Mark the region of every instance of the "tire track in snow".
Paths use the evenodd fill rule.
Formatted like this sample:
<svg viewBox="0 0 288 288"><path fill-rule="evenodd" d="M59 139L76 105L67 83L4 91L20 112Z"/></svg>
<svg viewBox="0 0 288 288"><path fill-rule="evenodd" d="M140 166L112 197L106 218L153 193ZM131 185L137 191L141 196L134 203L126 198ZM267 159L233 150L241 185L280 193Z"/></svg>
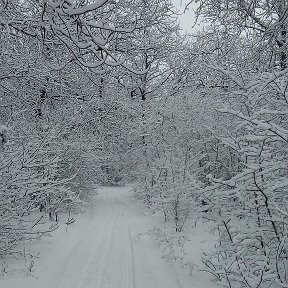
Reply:
<svg viewBox="0 0 288 288"><path fill-rule="evenodd" d="M109 216L110 216L103 230L98 235L98 240L93 247L93 252L90 256L86 264L82 274L81 280L77 288L93 288L97 287L102 288L101 281L102 276L105 272L105 264L109 258L109 250L111 250L112 241L113 237L112 236L117 218L117 207L114 206L112 200L109 206L110 211Z"/></svg>
<svg viewBox="0 0 288 288"><path fill-rule="evenodd" d="M95 287L107 288L116 287L135 288L134 281L135 277L133 275L133 266L132 268L131 250L129 242L129 227L127 219L123 212L125 207L124 203L118 199L114 199L116 207L115 208L115 216L116 220L115 225L112 236L112 244L111 249L105 260L105 267L101 279L100 285Z"/></svg>
<svg viewBox="0 0 288 288"><path fill-rule="evenodd" d="M112 229L111 229L109 234L105 235L104 234L103 240L106 245L106 249L105 250L101 250L102 255L101 256L99 260L100 267L97 280L97 285L93 286L96 288L105 288L105 283L103 283L103 277L108 274L107 273L107 266L111 266L113 258L112 256L113 246L113 239L114 239L113 235L115 230L115 226L119 215L119 212L116 205L116 207L114 207L113 216L113 224ZM108 279L112 277L112 275L108 275Z"/></svg>
<svg viewBox="0 0 288 288"><path fill-rule="evenodd" d="M133 288L136 288L136 281L135 264L135 257L134 248L131 235L131 228L129 223L128 234L129 232L129 241L131 252L131 260L132 270L133 284Z"/></svg>
<svg viewBox="0 0 288 288"><path fill-rule="evenodd" d="M95 207L91 212L90 219L85 224L89 229L80 229L86 235L78 235L79 241L67 258L62 262L66 265L61 274L57 273L60 278L58 284L50 288L148 288L152 287L157 288L172 288L181 287L180 281L170 268L164 262L159 253L154 253L154 249L150 240L144 236L147 230L146 224L146 218L137 205L130 197L129 193L122 188L111 188L100 191Z"/></svg>
<svg viewBox="0 0 288 288"><path fill-rule="evenodd" d="M83 270L80 281L77 287L78 288L88 288L92 284L94 288L95 283L92 283L96 280L100 278L98 274L103 272L103 267L102 269L101 264L103 264L105 256L106 256L109 249L109 245L110 243L106 240L110 238L106 236L112 234L114 223L112 218L105 226L105 227L101 232L100 237L101 237L99 242L95 243L94 250L91 254Z"/></svg>
<svg viewBox="0 0 288 288"><path fill-rule="evenodd" d="M71 251L68 256L62 264L62 269L58 274L54 283L51 287L56 288L61 288L65 287L74 288L88 288L83 286L83 282L85 282L87 278L87 270L90 264L96 256L97 251L96 250L99 245L103 242L103 237L101 237L110 226L113 220L113 209L109 201L107 206L106 201L101 201L103 206L99 206L99 211L95 216L102 216L97 218L98 222L94 220L85 224L90 227L84 231L79 235L79 239L75 246L71 248ZM98 207L94 207L93 210L98 208Z"/></svg>
<svg viewBox="0 0 288 288"><path fill-rule="evenodd" d="M92 236L90 231L87 228L86 232L81 235L81 237L74 247L71 248L71 251L68 256L62 264L62 268L58 274L54 283L51 287L56 288L60 288L68 286L68 283L71 282L70 285L71 288L76 287L78 288L79 284L78 285L79 278L83 272L83 270L81 260L83 263L83 257L88 254L87 247L91 246L90 244ZM109 218L99 227L97 227L102 233L108 223L110 219ZM71 275L75 277L78 276L76 282L70 280Z"/></svg>

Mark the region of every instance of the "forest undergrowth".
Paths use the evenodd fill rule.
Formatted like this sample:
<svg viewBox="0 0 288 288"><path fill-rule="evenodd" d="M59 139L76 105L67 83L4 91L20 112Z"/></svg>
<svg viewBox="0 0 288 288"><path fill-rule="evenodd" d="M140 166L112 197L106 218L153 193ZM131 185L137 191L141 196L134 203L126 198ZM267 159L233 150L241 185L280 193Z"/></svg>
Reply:
<svg viewBox="0 0 288 288"><path fill-rule="evenodd" d="M183 34L178 23L176 9L168 0L104 1L94 2L73 0L49 1L0 1L0 258L23 256L23 251L16 248L32 238L38 238L54 230L59 214L78 211L98 186L136 182L135 194L152 212L160 215L166 228L160 227L152 233L162 244L164 256L181 260L182 247L195 216L208 222L218 239L214 249L203 254L204 269L223 287L232 288L288 287L287 196L288 181L287 174L288 110L287 20L288 2L283 0L261 1L208 0L189 1L187 8L193 6L198 20L204 25L191 35ZM45 217L48 227L42 229L40 225ZM40 213L39 219L34 219L34 213Z"/></svg>

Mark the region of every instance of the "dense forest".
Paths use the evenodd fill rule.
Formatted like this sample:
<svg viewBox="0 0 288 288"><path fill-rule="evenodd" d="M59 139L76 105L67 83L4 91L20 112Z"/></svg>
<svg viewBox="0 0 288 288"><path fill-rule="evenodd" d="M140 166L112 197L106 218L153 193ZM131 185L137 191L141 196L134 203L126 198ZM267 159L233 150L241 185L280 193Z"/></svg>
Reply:
<svg viewBox="0 0 288 288"><path fill-rule="evenodd" d="M187 7L194 8L198 20L203 22L202 28L191 34L182 34L177 19L178 10L167 0L26 0L0 0L0 229L0 256L3 258L20 253L17 248L20 242L39 237L56 229L57 224L44 231L37 226L42 217L35 222L34 214L40 212L56 222L58 214L76 212L91 196L96 187L129 183L135 183L135 197L143 201L150 209L161 212L165 221L173 223L176 232L182 232L192 211L211 222L219 239L215 250L203 258L207 271L212 274L223 287L288 287L288 193L288 146L288 79L287 56L288 0L191 0Z"/></svg>

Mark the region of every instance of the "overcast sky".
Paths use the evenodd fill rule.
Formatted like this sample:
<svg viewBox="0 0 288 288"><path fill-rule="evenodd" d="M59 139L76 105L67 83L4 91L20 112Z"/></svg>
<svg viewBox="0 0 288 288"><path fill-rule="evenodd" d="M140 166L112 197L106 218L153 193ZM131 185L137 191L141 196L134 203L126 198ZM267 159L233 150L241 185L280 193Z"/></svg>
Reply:
<svg viewBox="0 0 288 288"><path fill-rule="evenodd" d="M193 6L195 7L195 5L191 5L190 4L188 11L187 9L184 15L179 16L180 23L183 29L184 34L187 30L187 32L192 32L198 29L197 28L197 27L192 28L192 27L194 24L195 19L195 15L193 11ZM189 1L187 0L172 0L172 2L180 11L182 13L186 5Z"/></svg>

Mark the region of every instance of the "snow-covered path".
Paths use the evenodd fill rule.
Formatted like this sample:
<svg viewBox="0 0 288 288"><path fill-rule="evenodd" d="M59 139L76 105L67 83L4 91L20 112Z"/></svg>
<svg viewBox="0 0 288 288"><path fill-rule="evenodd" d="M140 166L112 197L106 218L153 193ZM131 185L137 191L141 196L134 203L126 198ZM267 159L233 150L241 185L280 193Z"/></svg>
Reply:
<svg viewBox="0 0 288 288"><path fill-rule="evenodd" d="M145 237L141 237L145 219L138 208L137 204L131 198L127 188L101 189L97 199L97 203L90 212L88 224L79 236L78 240L70 251L69 255L65 255L63 263L56 276L50 284L51 288L112 288L132 288L157 287L174 288L179 287L176 277L171 277L168 267L161 268L165 263L160 257L157 261L160 267L155 262L155 256L151 259L147 260L147 252L150 257L149 244L145 242ZM167 273L158 273L163 270ZM152 269L155 264L157 269ZM151 260L154 262L151 267Z"/></svg>
<svg viewBox="0 0 288 288"><path fill-rule="evenodd" d="M146 234L149 216L144 215L140 204L131 197L129 188L107 188L101 189L94 205L85 216L66 232L55 234L56 243L51 237L51 243L47 240L46 255L35 262L35 273L28 277L15 279L4 279L0 287L43 288L141 288L184 288L189 287L181 282L174 267L162 258L159 249L155 248L151 240Z"/></svg>

